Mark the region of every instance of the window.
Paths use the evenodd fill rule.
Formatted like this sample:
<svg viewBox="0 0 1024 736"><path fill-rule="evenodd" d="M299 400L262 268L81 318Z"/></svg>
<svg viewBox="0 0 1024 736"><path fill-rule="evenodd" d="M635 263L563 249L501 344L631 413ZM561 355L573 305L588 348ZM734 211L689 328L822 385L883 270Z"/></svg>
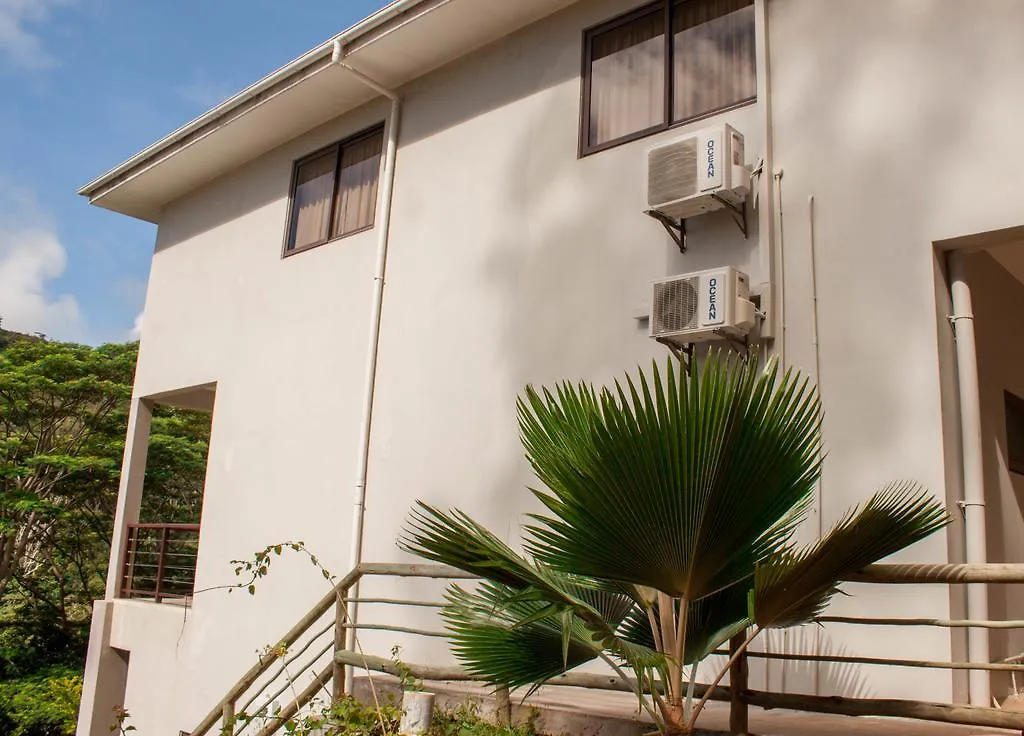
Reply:
<svg viewBox="0 0 1024 736"><path fill-rule="evenodd" d="M585 32L584 43L583 96L581 154L590 153L756 99L755 41L753 0L662 0Z"/></svg>
<svg viewBox="0 0 1024 736"><path fill-rule="evenodd" d="M383 143L383 128L379 127L329 147L297 162L294 169L288 232L285 254L313 247L343 236L373 227Z"/></svg>
<svg viewBox="0 0 1024 736"><path fill-rule="evenodd" d="M1004 392L1006 441L1007 453L1007 463L1010 471L1019 474L1024 474L1024 399L1008 392Z"/></svg>

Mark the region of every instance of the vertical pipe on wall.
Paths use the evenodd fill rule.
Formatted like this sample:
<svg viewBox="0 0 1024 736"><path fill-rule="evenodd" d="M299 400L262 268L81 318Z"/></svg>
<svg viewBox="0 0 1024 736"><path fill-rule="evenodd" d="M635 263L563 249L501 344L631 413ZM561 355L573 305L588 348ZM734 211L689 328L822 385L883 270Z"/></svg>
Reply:
<svg viewBox="0 0 1024 736"><path fill-rule="evenodd" d="M343 51L340 42L335 42L331 61L392 102L387 128L388 132L383 167L378 218L379 224L367 355L365 371L357 464L358 469L354 492L349 570L354 569L362 562L367 482L375 386L391 216L401 107L401 101L398 95L343 61ZM357 619L357 603L349 601L347 611L350 624L355 624ZM346 649L354 650L356 630L353 626L347 630ZM358 598L358 580L349 591L349 598ZM351 672L345 677L350 680Z"/></svg>
<svg viewBox="0 0 1024 736"><path fill-rule="evenodd" d="M963 499L960 503L965 519L965 559L968 564L978 564L987 562L987 536L985 516L984 479L979 383L971 290L966 277L963 251L953 251L948 258L953 313L950 318L954 333L956 354L962 449ZM977 620L988 620L988 589L986 584L969 584L967 588L967 618ZM985 671L971 670L969 674L969 698L972 705L991 706L990 675ZM968 631L968 657L970 661L988 663L990 659L988 630L972 626Z"/></svg>

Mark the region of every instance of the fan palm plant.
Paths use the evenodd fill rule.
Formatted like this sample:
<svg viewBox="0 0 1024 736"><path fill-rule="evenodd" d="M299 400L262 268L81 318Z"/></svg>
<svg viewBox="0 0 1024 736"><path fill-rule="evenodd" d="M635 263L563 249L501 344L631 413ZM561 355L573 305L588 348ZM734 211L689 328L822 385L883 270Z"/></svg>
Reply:
<svg viewBox="0 0 1024 736"><path fill-rule="evenodd" d="M821 466L820 405L814 388L794 371L780 377L774 362L761 371L755 362L713 354L687 375L672 364L603 389L565 383L553 391L528 388L517 406L526 456L545 489L531 490L546 510L525 527L525 557L466 515L418 503L399 541L404 550L478 575L485 581L474 590L451 586L443 612L455 652L469 670L496 685L533 688L585 662L602 658L629 684L660 729L670 733L691 733L700 710L729 667L727 662L698 701L693 697L696 666L729 639L746 631L742 652L762 630L811 622L829 602L844 577L931 534L949 522L943 507L913 483L892 484L849 513L815 544L799 547L792 537L810 507Z"/></svg>

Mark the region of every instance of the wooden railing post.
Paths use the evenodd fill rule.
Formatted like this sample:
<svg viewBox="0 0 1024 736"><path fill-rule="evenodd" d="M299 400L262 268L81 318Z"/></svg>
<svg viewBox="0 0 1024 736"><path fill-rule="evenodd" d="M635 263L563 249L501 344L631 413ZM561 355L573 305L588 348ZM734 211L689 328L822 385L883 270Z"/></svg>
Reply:
<svg viewBox="0 0 1024 736"><path fill-rule="evenodd" d="M337 592L337 600L335 604L334 645L332 655L332 698L335 702L346 696L346 667L333 656L337 652L345 649L347 632L345 625L347 621L347 604L346 599L350 589L346 588Z"/></svg>
<svg viewBox="0 0 1024 736"><path fill-rule="evenodd" d="M222 736L232 736L234 732L235 718L235 703L232 699L224 702L222 707L221 728L221 732Z"/></svg>
<svg viewBox="0 0 1024 736"><path fill-rule="evenodd" d="M730 734L747 734L749 726L748 721L748 706L744 698L746 692L748 688L748 659L745 649L733 662L729 671L730 681L729 689L730 695ZM741 632L730 639L730 654L733 655L742 648L746 640L746 632Z"/></svg>
<svg viewBox="0 0 1024 736"><path fill-rule="evenodd" d="M503 726L508 727L512 725L512 711L509 686L504 684L496 688L495 696L496 719L499 726Z"/></svg>
<svg viewBox="0 0 1024 736"><path fill-rule="evenodd" d="M157 603L161 602L161 592L167 549L169 528L165 525L161 530L157 567L155 587L155 599Z"/></svg>

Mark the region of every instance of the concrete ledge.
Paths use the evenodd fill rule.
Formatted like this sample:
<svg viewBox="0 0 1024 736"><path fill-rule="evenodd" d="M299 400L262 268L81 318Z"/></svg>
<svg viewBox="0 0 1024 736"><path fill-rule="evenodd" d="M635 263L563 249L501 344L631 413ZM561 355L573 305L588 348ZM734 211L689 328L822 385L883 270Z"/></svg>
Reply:
<svg viewBox="0 0 1024 736"><path fill-rule="evenodd" d="M550 736L638 736L652 732L655 728L649 719L623 709L623 702L634 699L625 693L626 699L610 697L613 693L598 693L570 688L558 688L560 697L553 703L542 690L524 703L514 693L511 699L511 715L513 724L526 723L532 719L538 733ZM470 707L490 722L499 722L496 698L485 689L464 683L427 683L424 688L436 694L435 708L439 710L454 710L460 707ZM378 699L400 702L401 690L398 679L388 676L373 676L372 681ZM355 679L354 694L360 701L370 704L375 701L368 676ZM724 731L698 730L694 736L723 736Z"/></svg>

